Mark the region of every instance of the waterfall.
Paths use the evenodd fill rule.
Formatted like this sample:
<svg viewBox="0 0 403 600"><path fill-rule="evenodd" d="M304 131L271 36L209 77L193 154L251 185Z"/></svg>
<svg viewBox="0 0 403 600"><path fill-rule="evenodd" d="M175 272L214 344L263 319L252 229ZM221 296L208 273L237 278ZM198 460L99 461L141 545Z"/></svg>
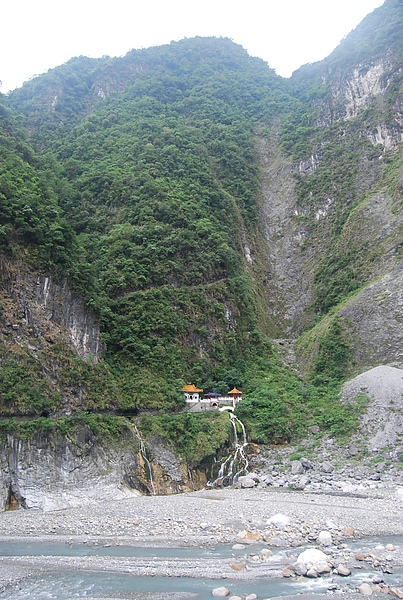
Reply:
<svg viewBox="0 0 403 600"><path fill-rule="evenodd" d="M236 435L235 440L235 454L233 460L234 465L238 459L238 463L243 465L243 467L233 475L233 484L237 481L240 475L247 473L249 463L247 457L245 453L245 449L248 445L245 428L243 423L231 412L231 419L234 430ZM240 425L242 432L242 444L239 443L236 428L236 422Z"/></svg>
<svg viewBox="0 0 403 600"><path fill-rule="evenodd" d="M238 480L239 476L247 473L248 465L249 463L245 451L248 444L244 424L231 412L229 413L232 427L234 440L232 450L230 454L222 459L217 477L209 481L207 485L210 487L214 487L226 485L230 485ZM237 427L238 423L242 433L242 443L239 442Z"/></svg>
<svg viewBox="0 0 403 600"><path fill-rule="evenodd" d="M146 450L146 448L142 437L136 425L134 423L133 425L134 429L140 443L140 448L143 459L147 467L149 476L150 483L152 491L152 494L155 495L155 489L152 470L151 464L147 457Z"/></svg>

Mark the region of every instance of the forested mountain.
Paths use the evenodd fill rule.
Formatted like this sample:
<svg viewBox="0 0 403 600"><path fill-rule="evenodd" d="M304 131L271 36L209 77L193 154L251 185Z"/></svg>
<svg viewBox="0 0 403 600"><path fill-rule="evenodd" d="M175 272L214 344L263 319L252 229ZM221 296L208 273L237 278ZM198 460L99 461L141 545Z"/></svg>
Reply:
<svg viewBox="0 0 403 600"><path fill-rule="evenodd" d="M41 416L40 427L54 428L69 418L93 419L102 412L102 427L117 427L114 414L143 414L143 430L173 440L184 457L200 445L200 427L210 434L204 455L213 454L228 432L214 415L199 417L183 413L182 386L185 381L224 393L234 385L242 388L246 397L238 411L256 442L288 440L313 423L339 434L349 432L356 422L354 408L341 405L336 394L347 377L379 364L401 366L402 255L402 1L387 0L354 30L325 61L300 68L289 81L280 77L261 60L251 57L230 39L194 38L147 50L133 50L121 58L77 58L30 81L1 100L0 182L3 289L2 333L3 375L1 401L2 415ZM55 307L68 301L80 311L80 318ZM94 325L78 340L77 331L90 321ZM4 429L21 427L21 423L3 421ZM39 319L43 305L48 321Z"/></svg>

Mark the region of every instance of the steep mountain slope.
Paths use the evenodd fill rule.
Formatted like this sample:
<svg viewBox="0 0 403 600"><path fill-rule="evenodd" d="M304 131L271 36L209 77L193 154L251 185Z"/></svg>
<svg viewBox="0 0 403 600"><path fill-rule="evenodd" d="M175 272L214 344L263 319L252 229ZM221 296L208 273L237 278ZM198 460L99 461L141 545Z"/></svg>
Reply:
<svg viewBox="0 0 403 600"><path fill-rule="evenodd" d="M228 39L197 38L147 50L132 51L120 59L78 57L23 86L2 100L2 180L3 290L2 341L7 375L2 380L17 383L22 392L3 392L2 414L49 417L62 419L79 416L87 427L94 412L119 433L128 426L115 413L142 416L142 429L153 439L170 441L190 468L199 466L225 443L230 428L227 420L183 414L182 384L186 381L223 392L240 385L247 396L238 410L254 441L290 440L312 424L346 435L358 421L354 406L341 405L337 394L342 382L351 375L381 364L401 366L402 253L402 2L388 0L357 27L325 61L299 69L288 82ZM33 401L29 381L36 381L38 393ZM29 132L24 133L10 109ZM58 303L75 306L62 311Z"/></svg>
<svg viewBox="0 0 403 600"><path fill-rule="evenodd" d="M312 365L313 348L333 320L339 316L351 349L352 366L356 372L381 363L401 365L400 344L400 333L393 333L394 342L389 343L382 330L395 330L402 307L398 301L391 309L388 299L388 280L394 280L394 292L399 288L402 232L401 199L403 101L402 86L402 4L391 0L368 16L326 60L316 65L304 67L294 74L293 83L300 97L306 98L311 108L311 122L314 128L308 136L309 146L299 165L297 192L298 203L295 211L308 224L306 244L319 250L313 255L309 271L305 270L303 277L310 280L311 305L307 304L305 314L332 315L304 337L302 360ZM376 297L366 286L378 280Z"/></svg>
<svg viewBox="0 0 403 600"><path fill-rule="evenodd" d="M11 104L26 115L26 124L39 146L53 150L62 169L63 188L59 196L65 215L75 230L96 284L90 292L100 311L107 360L118 368L120 378L131 391L134 406L158 407L167 400L176 378L201 380L202 385L225 388L245 382L247 371L254 368L259 355L271 353L267 344L268 320L248 249L258 232L256 213L258 193L254 148L256 119L267 119L283 107L299 104L285 90L285 84L261 60L249 58L245 51L226 39L195 39L156 49L129 53L124 59L114 61L113 72L108 61L91 62L80 58L48 74L40 84L33 81L10 96ZM80 95L81 105L72 100L67 75L73 68L88 85L74 89L75 98Z"/></svg>
<svg viewBox="0 0 403 600"><path fill-rule="evenodd" d="M62 216L55 190L55 174L52 170L52 161L36 154L2 98L0 106L2 118L0 122L1 150L0 158L1 244L0 268L1 276L0 299L0 325L1 385L0 406L2 415L34 415L67 412L80 401L81 407L93 404L96 387L96 402L100 408L104 402L98 388L99 378L105 369L96 364L101 348L99 338L99 321L79 294L72 289L74 265L78 254L77 244L73 230ZM70 285L65 279L70 274Z"/></svg>

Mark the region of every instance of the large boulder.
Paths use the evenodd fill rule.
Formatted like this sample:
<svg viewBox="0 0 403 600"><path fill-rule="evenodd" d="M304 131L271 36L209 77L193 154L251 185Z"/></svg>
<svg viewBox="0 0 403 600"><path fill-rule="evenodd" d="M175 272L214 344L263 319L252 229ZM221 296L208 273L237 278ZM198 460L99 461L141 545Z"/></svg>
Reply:
<svg viewBox="0 0 403 600"><path fill-rule="evenodd" d="M297 563L301 563L305 566L307 570L314 568L316 569L320 566L324 564L328 563L328 557L325 553L318 549L307 549L300 554L297 559Z"/></svg>

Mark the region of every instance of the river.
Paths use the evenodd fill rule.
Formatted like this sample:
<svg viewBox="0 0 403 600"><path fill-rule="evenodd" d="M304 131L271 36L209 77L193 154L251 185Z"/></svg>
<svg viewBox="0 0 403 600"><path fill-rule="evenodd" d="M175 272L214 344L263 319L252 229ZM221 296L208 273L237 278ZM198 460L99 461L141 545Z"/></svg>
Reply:
<svg viewBox="0 0 403 600"><path fill-rule="evenodd" d="M300 581L268 576L258 572L250 579L238 579L234 571L234 577L221 578L174 576L168 571L164 576L158 575L141 576L136 574L144 565L164 571L166 565L181 563L196 563L201 566L214 561L227 560L231 557L236 561L243 560L246 551L249 556L259 552L259 547L250 546L246 549L235 550L227 544L212 548L144 548L118 545L104 546L83 544L38 542L1 542L0 547L0 562L13 565L31 565L33 573L5 591L0 597L10 600L32 599L39 600L70 600L74 598L135 600L148 599L185 599L206 600L212 598L212 589L223 586L227 587L231 594L245 598L247 594L255 594L260 599L278 596L326 592L330 585L347 586L352 590L364 580L370 580L375 572L361 570L348 579L333 576L309 580L305 578ZM285 566L296 549L277 550L274 562L278 566ZM365 544L367 548L375 547L381 543L403 544L403 538L389 538L366 539ZM385 584L397 586L403 585L403 574L400 570L394 574L384 575ZM357 547L364 542L356 542ZM91 562L98 558L101 562ZM131 572L118 572L127 569Z"/></svg>

